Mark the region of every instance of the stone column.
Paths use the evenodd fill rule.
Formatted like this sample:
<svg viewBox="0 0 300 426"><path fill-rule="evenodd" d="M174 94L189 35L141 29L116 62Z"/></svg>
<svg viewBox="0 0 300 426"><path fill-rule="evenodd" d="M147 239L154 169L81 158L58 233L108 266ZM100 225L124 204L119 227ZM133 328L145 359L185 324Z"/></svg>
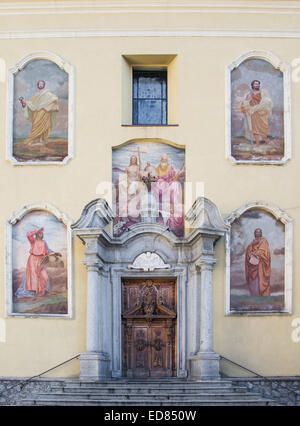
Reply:
<svg viewBox="0 0 300 426"><path fill-rule="evenodd" d="M98 263L93 263L87 264L86 262L87 274L87 325L86 348L86 352L97 352L100 350L99 321L99 288L101 284L100 272Z"/></svg>
<svg viewBox="0 0 300 426"><path fill-rule="evenodd" d="M213 298L212 275L213 267L216 261L211 257L202 257L200 261L196 265L200 272L200 278L198 283L200 287L200 343L199 352L194 355L191 360L191 374L193 379L200 380L217 380L220 378L219 371L219 355L214 352L213 347Z"/></svg>
<svg viewBox="0 0 300 426"><path fill-rule="evenodd" d="M225 223L216 205L208 199L203 197L197 198L192 207L185 216L189 222L192 230L191 235L195 236L195 243L193 246L193 253L194 259L193 264L198 270L198 284L200 292L195 291L195 295L200 296L200 303L198 307L200 310L200 316L194 313L194 320L197 321L196 328L198 334L196 338L196 348L191 357L190 371L191 377L197 380L218 380L220 376L219 373L219 355L214 352L213 347L213 297L212 276L213 266L216 262L214 258L214 245L218 239L222 237L229 228ZM197 328L199 320L201 327ZM200 237L197 241L196 235ZM198 339L199 335L200 341Z"/></svg>
<svg viewBox="0 0 300 426"><path fill-rule="evenodd" d="M107 325L105 321L107 310L110 309L110 301L106 300L109 296L104 286L108 284L102 277L102 265L105 264L105 252L98 244L99 240L103 235L105 227L113 220L114 215L107 202L103 199L96 199L87 204L84 208L78 221L72 225L73 232L86 244L86 249L85 253L86 257L84 263L87 269L87 311L86 334L86 352L80 356L80 378L83 380L95 380L97 381L111 377L110 364L111 355L104 350L109 350L107 342L105 341L107 334L104 330Z"/></svg>
<svg viewBox="0 0 300 426"><path fill-rule="evenodd" d="M213 296L212 279L212 275L213 265L215 264L215 260L202 260L198 266L200 269L200 293L201 291L200 301L200 353L209 353L213 352Z"/></svg>
<svg viewBox="0 0 300 426"><path fill-rule="evenodd" d="M95 253L89 253L91 246L96 246L97 242L94 237L93 241L88 241L87 246L85 265L87 269L87 308L86 331L86 352L80 356L80 378L83 380L93 380L98 381L109 377L109 371L110 359L108 354L104 350L103 334L101 331L103 326L100 313L102 309L106 309L106 302L102 296L101 264L99 262Z"/></svg>

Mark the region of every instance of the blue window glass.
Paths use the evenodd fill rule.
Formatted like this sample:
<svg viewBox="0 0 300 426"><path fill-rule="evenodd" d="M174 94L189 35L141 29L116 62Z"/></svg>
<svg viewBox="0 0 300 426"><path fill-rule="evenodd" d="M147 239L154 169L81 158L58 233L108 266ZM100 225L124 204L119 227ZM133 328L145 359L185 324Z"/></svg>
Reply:
<svg viewBox="0 0 300 426"><path fill-rule="evenodd" d="M167 125L167 70L141 70L133 69L133 124L138 125Z"/></svg>

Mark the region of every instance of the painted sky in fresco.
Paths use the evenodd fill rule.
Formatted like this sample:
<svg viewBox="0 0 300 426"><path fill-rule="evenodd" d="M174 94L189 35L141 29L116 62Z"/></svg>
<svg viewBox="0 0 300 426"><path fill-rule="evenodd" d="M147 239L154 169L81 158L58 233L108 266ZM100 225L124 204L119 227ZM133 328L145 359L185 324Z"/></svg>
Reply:
<svg viewBox="0 0 300 426"><path fill-rule="evenodd" d="M44 211L33 211L24 216L17 224L13 226L12 238L13 240L13 269L18 269L25 268L29 256L30 244L26 236L26 232L44 227L44 240L47 244L49 249L60 252L65 258L67 255L67 237L65 225L59 221L56 217L49 213Z"/></svg>
<svg viewBox="0 0 300 426"><path fill-rule="evenodd" d="M26 101L31 100L32 96L38 92L37 87L37 80L44 80L46 83L45 89L49 90L58 97L59 109L55 125L51 133L50 137L58 137L67 138L68 122L68 74L54 63L47 60L35 60L30 62L20 71L16 75L14 79L14 137L19 138L25 138L30 134L31 128L31 124L24 116L24 111L18 99L22 96Z"/></svg>
<svg viewBox="0 0 300 426"><path fill-rule="evenodd" d="M240 136L244 134L244 128L240 122L242 119L243 115L240 111L241 103L246 94L251 90L251 82L258 79L261 83L261 89L267 89L273 104L272 116L269 118L270 130L272 136L283 137L283 81L283 76L282 72L274 68L272 64L264 60L251 58L246 60L240 64L238 68L234 69L231 74L232 115L232 136Z"/></svg>

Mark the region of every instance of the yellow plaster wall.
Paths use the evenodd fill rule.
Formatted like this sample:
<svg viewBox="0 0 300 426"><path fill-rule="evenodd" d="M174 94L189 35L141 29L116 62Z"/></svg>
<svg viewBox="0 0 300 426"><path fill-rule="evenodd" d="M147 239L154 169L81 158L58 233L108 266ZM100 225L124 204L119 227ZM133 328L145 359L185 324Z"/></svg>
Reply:
<svg viewBox="0 0 300 426"><path fill-rule="evenodd" d="M136 138L161 138L186 146L186 180L195 183L203 180L206 197L216 203L224 217L245 203L255 200L264 200L279 206L294 218L294 267L293 316L225 317L225 243L223 238L217 244L216 256L218 260L214 274L214 326L216 351L262 374L271 375L300 375L299 345L291 341L292 319L300 316L300 268L299 264L300 242L298 235L300 218L299 183L300 151L297 146L300 135L298 120L300 113L300 83L292 83L292 160L283 166L233 165L225 156L225 66L244 52L253 49L270 51L288 63L300 55L298 38L272 37L176 36L140 36L46 37L1 38L1 34L19 31L44 31L109 29L146 30L154 27L166 30L201 29L254 29L294 31L300 25L300 14L290 14L260 13L234 12L224 6L224 11L188 13L166 13L159 9L155 13L131 12L127 14L114 12L98 13L4 15L0 0L0 56L9 68L30 52L48 50L56 53L73 65L75 70L75 157L65 166L14 166L5 159L7 84L0 81L0 230L0 262L2 272L0 276L0 317L5 318L5 224L11 213L25 204L48 201L77 221L85 204L97 197L96 189L100 181L111 181L111 147ZM6 343L0 341L0 376L28 376L37 374L85 350L86 284L86 273L83 265L84 247L75 237L73 247L74 279L74 319L36 319L6 318ZM177 127L122 127L122 109L126 108L124 101L123 55L140 55L176 55L176 66L177 82L174 86L174 103ZM79 372L79 362L75 361L67 367L62 368L51 374L55 376L76 376ZM224 363L224 371L232 371ZM298 5L300 2L280 2Z"/></svg>

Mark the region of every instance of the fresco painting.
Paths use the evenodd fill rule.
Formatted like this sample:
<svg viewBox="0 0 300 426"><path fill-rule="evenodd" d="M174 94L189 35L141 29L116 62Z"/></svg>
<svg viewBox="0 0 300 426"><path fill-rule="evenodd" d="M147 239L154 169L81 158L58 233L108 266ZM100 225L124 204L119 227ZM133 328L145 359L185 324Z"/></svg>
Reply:
<svg viewBox="0 0 300 426"><path fill-rule="evenodd" d="M12 283L13 287L12 292L13 298L12 309L12 313L18 314L51 315L64 315L68 314L68 272L67 233L66 226L61 222L52 214L46 211L36 210L28 213L12 227Z"/></svg>
<svg viewBox="0 0 300 426"><path fill-rule="evenodd" d="M271 214L260 209L250 209L232 223L231 227L230 268L230 311L235 312L279 312L284 310L285 302L284 298L285 292L285 236L284 225Z"/></svg>
<svg viewBox="0 0 300 426"><path fill-rule="evenodd" d="M283 81L283 73L266 60L255 58L249 58L244 61L236 68L231 71L231 152L236 161L280 161L284 156L284 104Z"/></svg>
<svg viewBox="0 0 300 426"><path fill-rule="evenodd" d="M129 227L144 220L152 221L164 225L179 237L184 235L184 193L185 171L185 149L173 144L158 142L143 141L126 144L113 150L112 155L113 199L113 206L116 217L114 221L114 236L120 236Z"/></svg>
<svg viewBox="0 0 300 426"><path fill-rule="evenodd" d="M69 80L68 73L61 69L58 65L51 61L43 59L37 59L31 61L14 75L13 134L13 152L14 158L20 162L38 162L63 161L68 155L68 90Z"/></svg>

